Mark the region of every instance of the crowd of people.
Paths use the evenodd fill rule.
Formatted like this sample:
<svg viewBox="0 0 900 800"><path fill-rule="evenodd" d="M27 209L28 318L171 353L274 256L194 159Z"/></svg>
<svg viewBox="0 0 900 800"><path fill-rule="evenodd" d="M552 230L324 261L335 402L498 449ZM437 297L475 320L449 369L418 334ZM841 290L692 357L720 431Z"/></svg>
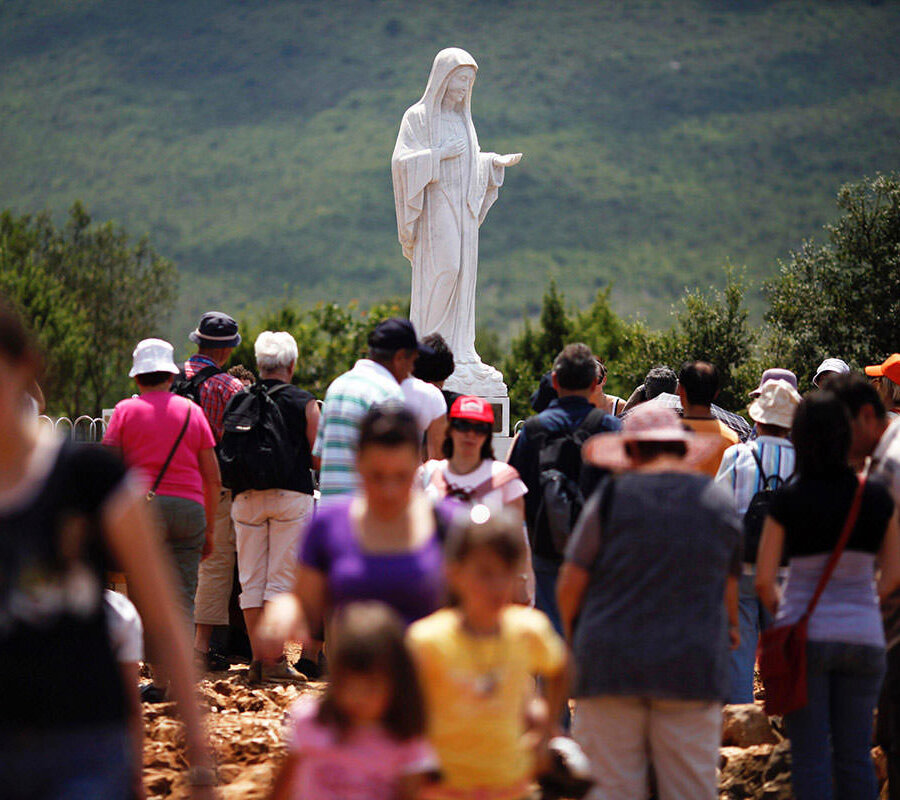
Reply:
<svg viewBox="0 0 900 800"><path fill-rule="evenodd" d="M35 388L41 377L41 355L15 312L0 305L0 684L0 784L16 798L141 798L142 704L174 699L183 720L193 797L215 797L216 771L193 690L197 672L237 669L229 632L244 627L249 643L243 679L251 683L327 681L323 694L305 693L285 721L286 750L271 796L279 800L395 798L510 800L527 797L535 782L599 800L716 798L723 704L758 700L757 642L765 629L807 620L806 704L786 714L794 793L801 800L876 798L878 790L870 752L874 734L886 753L891 797L900 797L900 559L900 353L857 374L841 359L825 358L803 396L795 373L775 365L763 373L743 416L717 406L720 374L708 361L653 367L627 400L604 392L608 367L583 343L570 343L559 353L531 399L536 413L523 423L506 454L495 451L495 409L485 399L445 391L454 356L436 333L420 341L408 320L387 319L372 329L366 355L330 385L322 402L293 382L300 353L289 332L265 330L254 342L255 363L226 368L241 337L233 317L209 311L189 335L198 352L178 365L172 344L156 338L136 343L131 373L137 393L116 404L101 447L61 442L36 423ZM105 588L114 572L126 575L128 597ZM820 577L836 547L841 558L820 592ZM152 681L136 685L140 661L152 664ZM228 612L238 590L240 617Z"/></svg>

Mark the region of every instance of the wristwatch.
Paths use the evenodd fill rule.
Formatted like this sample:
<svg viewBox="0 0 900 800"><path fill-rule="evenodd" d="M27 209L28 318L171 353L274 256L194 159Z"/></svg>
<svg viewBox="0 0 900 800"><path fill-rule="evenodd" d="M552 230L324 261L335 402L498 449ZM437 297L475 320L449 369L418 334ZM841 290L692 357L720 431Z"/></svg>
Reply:
<svg viewBox="0 0 900 800"><path fill-rule="evenodd" d="M218 784L218 778L215 768L203 766L191 766L188 770L188 781L191 786L214 786Z"/></svg>

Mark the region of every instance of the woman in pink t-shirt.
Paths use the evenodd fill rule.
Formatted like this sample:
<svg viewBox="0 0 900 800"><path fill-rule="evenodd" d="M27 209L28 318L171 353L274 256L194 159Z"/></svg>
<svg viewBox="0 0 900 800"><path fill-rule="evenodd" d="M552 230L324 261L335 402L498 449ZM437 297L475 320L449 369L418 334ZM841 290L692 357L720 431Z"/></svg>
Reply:
<svg viewBox="0 0 900 800"><path fill-rule="evenodd" d="M134 365L129 374L136 381L140 394L117 404L103 440L104 444L118 448L129 466L141 477L147 492L153 494L151 502L177 570L181 605L188 620L193 620L193 603L200 560L211 552L213 526L221 483L214 447L214 436L201 408L186 398L172 394L169 390L178 369L173 361L173 345L158 338L140 341L134 352Z"/></svg>

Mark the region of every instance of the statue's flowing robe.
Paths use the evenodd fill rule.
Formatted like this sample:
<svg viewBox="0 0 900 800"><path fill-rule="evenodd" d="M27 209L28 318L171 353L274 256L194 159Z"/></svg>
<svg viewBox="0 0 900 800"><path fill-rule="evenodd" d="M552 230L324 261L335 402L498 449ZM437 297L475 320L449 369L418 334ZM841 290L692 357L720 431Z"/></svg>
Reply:
<svg viewBox="0 0 900 800"><path fill-rule="evenodd" d="M442 101L451 73L456 69L467 66L477 70L477 64L467 52L458 48L449 48L437 53L423 98L404 113L392 159L392 172L399 239L405 256L412 264L411 319L420 337L436 331L446 339L458 363L480 361L475 351L475 301L479 227L496 198L504 177L504 168L492 165L495 153L481 153L471 114L471 83L465 98L461 114L442 113ZM466 150L457 158L440 160L441 144L460 135L466 143Z"/></svg>

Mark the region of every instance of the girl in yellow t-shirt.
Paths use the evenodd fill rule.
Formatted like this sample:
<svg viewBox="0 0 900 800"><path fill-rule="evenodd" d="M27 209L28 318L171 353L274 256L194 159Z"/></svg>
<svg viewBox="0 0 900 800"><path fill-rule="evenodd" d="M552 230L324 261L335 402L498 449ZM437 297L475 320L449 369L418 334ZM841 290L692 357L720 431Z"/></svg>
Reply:
<svg viewBox="0 0 900 800"><path fill-rule="evenodd" d="M524 552L520 524L506 512L491 512L485 505L477 505L468 512L466 523L449 536L446 555L449 582L458 605L443 609L413 624L408 632L408 642L416 660L426 699L429 739L437 751L443 779L422 794L430 800L460 799L479 800L518 800L526 795L535 773L535 739L545 747L567 696L567 658L565 645L542 612L511 603ZM542 713L536 736L527 737L526 719L535 695L534 676L542 676L546 707Z"/></svg>

